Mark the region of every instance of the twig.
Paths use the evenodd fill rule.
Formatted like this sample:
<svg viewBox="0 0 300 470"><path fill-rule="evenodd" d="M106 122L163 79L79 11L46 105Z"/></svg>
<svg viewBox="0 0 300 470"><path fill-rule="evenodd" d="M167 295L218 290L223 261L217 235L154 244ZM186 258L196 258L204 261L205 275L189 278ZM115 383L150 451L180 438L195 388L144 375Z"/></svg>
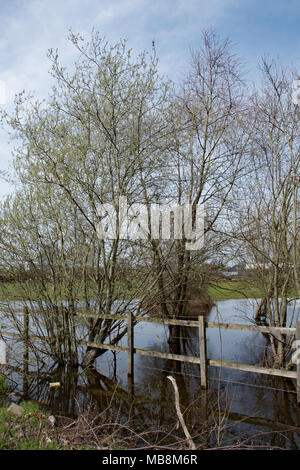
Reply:
<svg viewBox="0 0 300 470"><path fill-rule="evenodd" d="M179 394L177 384L175 379L171 376L167 376L167 377L171 382L174 388L175 396L175 405L178 418L180 423L182 427L187 440L189 446L191 450L196 450L196 447L186 426L180 408L179 398Z"/></svg>

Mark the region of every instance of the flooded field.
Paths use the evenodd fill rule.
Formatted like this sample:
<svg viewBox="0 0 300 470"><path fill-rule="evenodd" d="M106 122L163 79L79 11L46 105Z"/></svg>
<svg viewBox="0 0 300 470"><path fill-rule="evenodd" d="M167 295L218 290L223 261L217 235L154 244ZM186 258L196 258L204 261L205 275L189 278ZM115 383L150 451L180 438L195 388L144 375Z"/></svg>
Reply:
<svg viewBox="0 0 300 470"><path fill-rule="evenodd" d="M208 367L209 391L201 391L199 365L137 355L134 358L134 385L127 380L127 353L109 351L96 360L94 368L85 370L79 369L74 370L47 364L37 373L32 370L30 376L25 378L19 372L6 369L10 390L13 394L8 397L9 401L32 400L56 414L75 416L92 404L95 410L102 411L110 407L116 410L125 422L129 414L144 428L156 426L176 425L176 417L173 388L166 376L171 375L176 379L179 390L181 407L190 430L199 434L205 423L209 423L208 445L238 445L242 442L254 443L256 447L269 447L293 449L300 449L300 407L297 403L295 384L292 379L284 379L223 368ZM207 358L260 365L267 356L269 347L267 339L259 332L207 329ZM207 319L227 323L250 323L255 305L255 300L230 300L217 303L217 309L213 308ZM140 322L134 329L134 347L168 352L168 326ZM180 337L183 353L189 355L199 355L197 332L196 328L181 328ZM49 388L49 382L61 382L60 388ZM126 336L120 344L126 345Z"/></svg>

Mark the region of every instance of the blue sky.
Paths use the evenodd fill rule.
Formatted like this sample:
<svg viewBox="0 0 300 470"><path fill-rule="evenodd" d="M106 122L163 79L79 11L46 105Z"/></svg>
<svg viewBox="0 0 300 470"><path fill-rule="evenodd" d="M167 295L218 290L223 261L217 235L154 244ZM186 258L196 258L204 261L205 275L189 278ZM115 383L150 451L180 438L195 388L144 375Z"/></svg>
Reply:
<svg viewBox="0 0 300 470"><path fill-rule="evenodd" d="M70 65L74 59L74 50L67 40L68 30L71 26L73 31L88 36L93 28L112 42L117 41L120 37L128 39L129 45L137 51L151 48L152 41L155 41L159 63L160 71L177 82L188 68L190 48L197 48L200 42L201 32L204 28L213 28L222 37L229 37L234 45L234 49L246 65L250 73L248 78L257 79L257 62L261 56L266 55L281 58L284 63L292 64L300 70L300 0L122 0L1 0L0 5L0 79L6 83L6 108L11 108L13 95L24 89L34 91L41 97L45 97L52 82L48 73L50 65L46 56L49 48L58 48L63 62ZM7 135L2 131L0 135L0 170L6 170L11 160L10 152L12 147L7 143ZM11 187L0 179L0 196L7 194Z"/></svg>

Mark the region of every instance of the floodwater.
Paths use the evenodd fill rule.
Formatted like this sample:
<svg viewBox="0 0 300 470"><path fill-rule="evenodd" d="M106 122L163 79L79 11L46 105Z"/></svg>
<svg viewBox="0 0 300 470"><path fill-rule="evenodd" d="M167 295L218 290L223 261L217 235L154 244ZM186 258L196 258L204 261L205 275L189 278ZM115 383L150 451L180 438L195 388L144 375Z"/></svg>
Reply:
<svg viewBox="0 0 300 470"><path fill-rule="evenodd" d="M209 387L208 392L201 390L199 365L134 354L134 385L127 379L127 354L122 352L113 353L109 351L96 360L94 368L89 371L64 369L54 366L31 376L26 380L16 371L10 372L8 382L14 394L8 398L17 402L25 399L34 401L56 413L75 416L91 403L100 412L108 407L115 408L126 422L129 412L145 427L177 425L173 388L167 376L172 375L176 380L179 390L181 407L191 434L200 435L203 443L203 429L207 424L209 431L205 438L208 446L253 445L257 448L275 448L300 449L300 406L297 402L294 380L286 379L222 368L208 367ZM235 330L220 330L207 328L207 358L260 365L268 352L268 341L261 333ZM207 317L207 321L218 321L226 323L250 323L257 301L240 299L218 302ZM134 329L134 346L138 348L168 352L168 326L140 322ZM181 328L180 339L184 354L198 356L197 328ZM51 381L62 383L60 388L48 388ZM126 345L126 336L120 344Z"/></svg>

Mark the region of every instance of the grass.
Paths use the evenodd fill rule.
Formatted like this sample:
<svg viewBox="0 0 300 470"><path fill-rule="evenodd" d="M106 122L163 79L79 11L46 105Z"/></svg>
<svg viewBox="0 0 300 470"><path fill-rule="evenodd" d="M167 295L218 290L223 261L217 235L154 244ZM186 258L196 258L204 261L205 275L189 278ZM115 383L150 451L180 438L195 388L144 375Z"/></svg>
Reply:
<svg viewBox="0 0 300 470"><path fill-rule="evenodd" d="M9 301L22 300L24 297L24 287L23 283L17 282L2 282L0 285L0 301Z"/></svg>
<svg viewBox="0 0 300 470"><path fill-rule="evenodd" d="M41 299L41 292L39 289L39 284L33 281L30 280L22 282L17 281L7 282L0 282L0 301L4 302L7 301L14 301L33 300ZM116 280L115 295L121 298L131 298L134 293L138 291L138 282L130 281L132 282ZM74 281L72 285L74 295L79 299L84 297L84 293L82 283L78 281ZM87 294L89 299L95 299L97 295L97 286L95 281L91 281L89 285ZM61 301L66 300L69 294L67 286L59 285L60 292L56 294ZM48 292L50 299L52 296L52 290L51 283L46 283L47 292L43 292L43 295Z"/></svg>
<svg viewBox="0 0 300 470"><path fill-rule="evenodd" d="M245 298L256 297L260 297L262 292L256 284L256 286L247 281L217 281L208 287L208 292L214 301L223 300ZM0 301L18 301L25 300L29 298L33 299L40 297L36 291L34 283L29 281L25 282L6 282L0 284ZM122 286L118 284L117 288L120 292L120 298L126 296L130 297L131 293L130 291L136 288L136 286L126 285ZM81 292L78 289L77 292Z"/></svg>
<svg viewBox="0 0 300 470"><path fill-rule="evenodd" d="M35 404L27 403L23 403L23 416L16 416L8 411L8 407L0 407L0 450L55 450L57 447L57 443L51 439L47 440L45 430L48 426L47 422L48 416L41 412Z"/></svg>
<svg viewBox="0 0 300 470"><path fill-rule="evenodd" d="M251 298L261 298L263 291L256 283L249 281L225 281L218 281L208 286L208 292L211 297L213 301L218 301L234 299Z"/></svg>
<svg viewBox="0 0 300 470"><path fill-rule="evenodd" d="M48 413L40 409L37 405L30 402L24 402L22 405L23 412L21 416L18 416L9 411L8 407L0 405L0 451L7 450L125 450L129 448L134 448L134 443L139 437L138 433L132 431L123 424L118 424L117 420L112 418L110 410L108 409L101 413L94 416L89 416L89 410L79 416L75 420L71 418L60 416L55 418L55 423L51 424ZM141 440L143 443L143 438L141 435Z"/></svg>
<svg viewBox="0 0 300 470"><path fill-rule="evenodd" d="M259 298L263 297L264 293L263 286L259 285L258 281L250 280L232 280L230 281L225 280L221 281L212 282L208 287L208 292L211 297L213 301L218 301L234 299L242 299ZM288 297L297 297L297 293L296 289L291 288L288 292Z"/></svg>
<svg viewBox="0 0 300 470"><path fill-rule="evenodd" d="M30 403L23 403L23 412L21 416L17 416L11 413L7 407L0 407L0 450L113 450L125 450L138 448L142 445L147 446L151 449L156 447L149 440L151 435L155 442L157 441L158 449L165 445L165 439L169 437L173 427L166 430L158 428L150 431L143 425L133 423L129 417L127 423L119 416L119 410L114 411L109 407L100 413L89 407L75 419L64 416L56 416L54 425L51 423L47 414L39 409L37 405ZM174 443L170 448L182 449L186 448L181 436L173 435Z"/></svg>
<svg viewBox="0 0 300 470"><path fill-rule="evenodd" d="M23 403L23 416L16 416L9 412L7 407L0 407L0 450L104 450L109 451L138 449L142 448L152 450L182 450L186 451L188 446L182 430L177 426L176 414L167 425L162 426L154 420L153 425L148 427L134 416L128 416L127 420L123 419L118 408L114 412L110 406L100 413L90 406L75 419L65 416L57 416L53 425L50 421L49 417L45 412L40 410L36 404L28 403ZM240 438L228 430L227 416L213 405L208 416L204 419L199 406L193 405L188 413L184 414L192 433L191 435L197 450L217 448L238 449L244 448L255 449L255 441L245 441L245 445L241 447ZM202 419L197 419L197 412L201 413ZM193 425L190 421L193 413Z"/></svg>
<svg viewBox="0 0 300 470"><path fill-rule="evenodd" d="M218 301L234 299L257 298L261 298L263 294L263 288L259 285L257 281L249 280L221 280L212 282L208 285L208 292L213 301ZM31 299L31 301L40 297L35 284L33 281L27 281L25 282L10 282L0 283L0 301L19 301ZM137 287L134 282L130 283L118 281L116 289L120 294L119 298L130 298L136 291ZM90 285L90 299L94 299L96 288L96 286ZM78 300L82 297L80 284L76 288ZM292 289L289 293L291 297L297 295ZM62 295L62 300L66 297ZM49 284L49 293L51 288Z"/></svg>

